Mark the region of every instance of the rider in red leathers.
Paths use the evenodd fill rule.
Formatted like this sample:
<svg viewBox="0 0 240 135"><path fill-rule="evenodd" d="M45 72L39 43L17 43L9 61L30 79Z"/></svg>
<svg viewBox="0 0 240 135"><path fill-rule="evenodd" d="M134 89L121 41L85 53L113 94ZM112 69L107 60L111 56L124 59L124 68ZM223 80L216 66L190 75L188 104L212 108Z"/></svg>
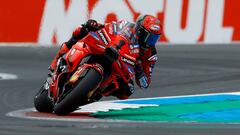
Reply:
<svg viewBox="0 0 240 135"><path fill-rule="evenodd" d="M149 15L142 15L144 16L139 16L135 23L133 23L126 21L113 22L109 24L113 30L113 34L120 34L130 41L130 48L134 51L134 48L140 48L139 52L132 52L135 53L139 53L138 61L135 65L135 80L140 88L146 88L150 85L151 81L151 77L152 71L157 60L157 52L155 46L160 37L162 33L162 27L160 21L156 17ZM86 23L79 27L73 32L72 36L69 41L63 43L59 51L52 62L50 66L50 71L54 71L56 68L57 60L71 49L73 45L86 36L90 32L99 30L105 26L101 24L100 25L97 21L89 19ZM111 95L115 96L120 99L127 99L134 91L134 85L132 79L127 85L123 80L119 79L118 82L120 87L119 90L114 91Z"/></svg>

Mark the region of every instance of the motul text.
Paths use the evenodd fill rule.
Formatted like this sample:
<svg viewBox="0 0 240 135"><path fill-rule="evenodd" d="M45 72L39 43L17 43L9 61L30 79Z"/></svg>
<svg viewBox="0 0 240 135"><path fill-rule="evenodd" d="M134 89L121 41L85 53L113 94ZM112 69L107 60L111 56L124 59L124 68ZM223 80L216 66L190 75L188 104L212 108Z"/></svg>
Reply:
<svg viewBox="0 0 240 135"><path fill-rule="evenodd" d="M2 16L8 9L5 3L11 3L8 1L3 2L5 5L1 10L6 11L0 16L3 20L0 24L1 31L0 36L0 42L34 42L43 45L60 44L69 39L73 30L82 23L84 23L87 19L92 18L102 23L125 19L134 22L138 15L143 14L151 14L157 16L163 22L164 35L161 39L162 42L179 43L195 43L199 42L208 43L228 43L240 41L240 25L237 20L240 20L240 14L238 14L238 10L240 7L240 0L153 0L149 1L145 0L71 0L48 0L44 1L38 0L34 2L30 2L30 0L25 0L32 4L24 10L30 10L29 14L12 16ZM24 6L20 7L23 2L18 4L20 5L14 7L15 14L21 14L21 10ZM15 24L16 20L21 21L21 24ZM33 22L30 17L35 17ZM29 22L35 23L31 25ZM38 15L36 17L33 15L32 14ZM4 20L9 20L8 23ZM4 27L5 24L9 27ZM10 20L15 17L13 21Z"/></svg>

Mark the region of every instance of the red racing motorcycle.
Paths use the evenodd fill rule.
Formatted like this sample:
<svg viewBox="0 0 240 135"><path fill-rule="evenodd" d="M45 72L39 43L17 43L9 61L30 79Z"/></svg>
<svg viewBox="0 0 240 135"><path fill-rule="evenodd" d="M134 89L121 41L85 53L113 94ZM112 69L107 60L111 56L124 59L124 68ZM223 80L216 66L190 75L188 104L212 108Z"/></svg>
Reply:
<svg viewBox="0 0 240 135"><path fill-rule="evenodd" d="M107 24L104 28L95 32L91 32L83 39L77 42L72 48L69 52L59 59L57 64L57 68L53 74L49 77L47 79L43 85L40 90L36 95L34 99L34 104L37 111L42 112L54 112L58 115L66 115L76 110L80 106L97 101L103 96L109 96L113 92L119 89L119 85L117 81L120 78L124 80L127 84L134 76L134 68L138 54L139 48L130 46L128 39L124 37L121 33L113 34L111 24ZM109 88L110 85L115 87Z"/></svg>

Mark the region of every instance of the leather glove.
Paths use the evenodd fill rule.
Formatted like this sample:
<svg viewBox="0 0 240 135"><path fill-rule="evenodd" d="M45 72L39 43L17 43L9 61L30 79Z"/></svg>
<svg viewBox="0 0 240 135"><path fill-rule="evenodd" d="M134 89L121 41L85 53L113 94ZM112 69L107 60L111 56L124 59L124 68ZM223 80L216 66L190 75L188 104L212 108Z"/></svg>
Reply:
<svg viewBox="0 0 240 135"><path fill-rule="evenodd" d="M95 31L99 30L99 25L97 21L92 19L89 19L84 25L83 23L83 27L84 27L89 31Z"/></svg>
<svg viewBox="0 0 240 135"><path fill-rule="evenodd" d="M142 88L147 88L149 86L147 77L145 75L142 67L139 63L138 65L136 65L134 69L136 74L135 75L137 81L139 86Z"/></svg>

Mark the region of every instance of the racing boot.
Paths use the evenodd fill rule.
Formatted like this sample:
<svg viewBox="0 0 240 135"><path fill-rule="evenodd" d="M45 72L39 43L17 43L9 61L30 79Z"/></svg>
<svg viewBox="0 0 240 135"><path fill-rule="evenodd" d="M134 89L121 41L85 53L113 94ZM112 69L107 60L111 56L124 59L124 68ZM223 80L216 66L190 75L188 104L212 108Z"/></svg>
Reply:
<svg viewBox="0 0 240 135"><path fill-rule="evenodd" d="M58 52L52 61L50 65L49 70L52 72L54 72L56 68L58 59L65 54L70 50L67 46L65 42L64 45L63 43Z"/></svg>

